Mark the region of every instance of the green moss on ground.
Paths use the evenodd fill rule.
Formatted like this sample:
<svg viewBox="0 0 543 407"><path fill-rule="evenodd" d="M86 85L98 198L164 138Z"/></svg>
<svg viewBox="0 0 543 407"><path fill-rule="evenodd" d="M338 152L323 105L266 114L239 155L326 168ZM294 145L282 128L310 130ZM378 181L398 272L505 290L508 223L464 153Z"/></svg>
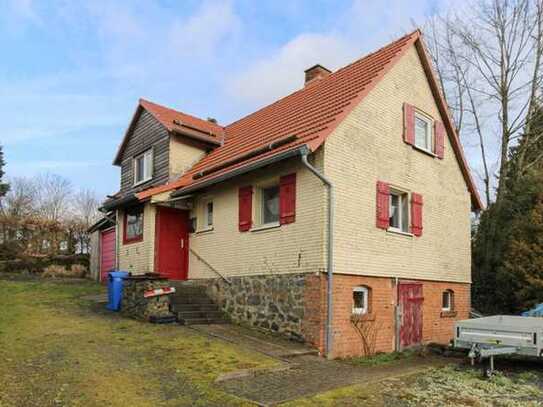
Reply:
<svg viewBox="0 0 543 407"><path fill-rule="evenodd" d="M432 407L436 406L481 407L518 407L543 406L543 392L540 386L542 373L538 371L531 371L505 376L499 372L489 380L483 378L480 369L475 369L451 365L443 368L433 368L423 372L404 377L397 377L366 385L358 385L341 388L290 403L284 406L354 406L363 405L367 407L402 406L411 406Z"/></svg>
<svg viewBox="0 0 543 407"><path fill-rule="evenodd" d="M103 288L91 282L74 283L49 281L0 281L0 361L0 406L48 406L52 405L87 406L205 406L248 405L243 401L223 392L212 383L218 375L240 369L269 367L275 364L274 360L218 340L214 340L177 325L154 325L126 319L99 309L95 304L82 300L82 296L101 292Z"/></svg>
<svg viewBox="0 0 543 407"><path fill-rule="evenodd" d="M345 360L350 363L361 366L378 366L385 365L401 361L410 360L420 356L420 352L413 350L407 350L402 352L380 353L367 357L362 357L352 358Z"/></svg>

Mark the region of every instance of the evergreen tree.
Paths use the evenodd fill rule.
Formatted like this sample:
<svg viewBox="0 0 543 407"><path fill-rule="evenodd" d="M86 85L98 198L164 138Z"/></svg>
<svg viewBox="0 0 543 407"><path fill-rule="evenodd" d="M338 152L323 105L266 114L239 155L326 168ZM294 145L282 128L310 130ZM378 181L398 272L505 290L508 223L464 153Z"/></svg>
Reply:
<svg viewBox="0 0 543 407"><path fill-rule="evenodd" d="M530 124L531 134L525 134L521 136L517 145L511 149L508 164L508 177L503 184L506 189L500 202L491 204L482 216L473 240L473 303L476 308L487 313L515 313L528 308L534 304L543 301L543 284L543 258L543 164L541 158L543 154L543 109L540 107L535 111Z"/></svg>
<svg viewBox="0 0 543 407"><path fill-rule="evenodd" d="M2 182L5 174L4 170L3 170L5 163L4 159L3 154L2 146L0 146L0 198L2 198L8 192L9 188L9 184Z"/></svg>

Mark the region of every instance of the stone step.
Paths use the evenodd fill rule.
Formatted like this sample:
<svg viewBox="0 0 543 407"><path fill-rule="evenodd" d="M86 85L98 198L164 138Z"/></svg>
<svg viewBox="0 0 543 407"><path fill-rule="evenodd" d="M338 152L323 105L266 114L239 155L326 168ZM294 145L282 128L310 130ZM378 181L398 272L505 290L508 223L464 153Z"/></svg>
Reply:
<svg viewBox="0 0 543 407"><path fill-rule="evenodd" d="M215 304L214 303L206 304L183 303L182 303L171 303L171 308L179 312L182 311L188 311L186 312L195 311L218 311L219 307Z"/></svg>
<svg viewBox="0 0 543 407"><path fill-rule="evenodd" d="M223 312L216 310L218 311L176 311L177 316L179 320L183 320L202 319L200 318L216 320L217 319L223 319L224 317Z"/></svg>
<svg viewBox="0 0 543 407"><path fill-rule="evenodd" d="M208 318L195 318L191 319L179 319L179 324L184 325L200 325L219 324L225 324L229 322L225 319L221 318L214 319Z"/></svg>
<svg viewBox="0 0 543 407"><path fill-rule="evenodd" d="M215 303L208 297L206 296L188 296L176 295L172 295L170 298L170 303L173 304L197 304L210 305Z"/></svg>
<svg viewBox="0 0 543 407"><path fill-rule="evenodd" d="M205 286L195 285L190 285L172 284L168 284L171 286L175 287L177 292L198 293L204 293L206 292L206 288Z"/></svg>

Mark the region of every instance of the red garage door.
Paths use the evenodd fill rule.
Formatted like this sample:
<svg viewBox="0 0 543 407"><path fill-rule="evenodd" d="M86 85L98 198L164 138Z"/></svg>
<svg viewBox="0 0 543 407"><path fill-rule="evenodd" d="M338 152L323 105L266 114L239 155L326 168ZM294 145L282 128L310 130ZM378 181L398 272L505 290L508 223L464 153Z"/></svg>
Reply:
<svg viewBox="0 0 543 407"><path fill-rule="evenodd" d="M111 229L101 232L100 253L100 281L104 282L107 281L107 273L115 269L115 228L111 228Z"/></svg>

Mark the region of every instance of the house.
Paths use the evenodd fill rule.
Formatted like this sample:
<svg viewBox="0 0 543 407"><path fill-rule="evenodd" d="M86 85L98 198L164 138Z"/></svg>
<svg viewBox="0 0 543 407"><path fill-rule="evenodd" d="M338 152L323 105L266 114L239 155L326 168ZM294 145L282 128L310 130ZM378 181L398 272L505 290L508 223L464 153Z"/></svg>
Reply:
<svg viewBox="0 0 543 407"><path fill-rule="evenodd" d="M421 33L417 30L333 73L319 64L305 70L305 84L301 89L225 127L141 99L113 163L121 167L121 190L104 203L104 210L116 214L116 267L136 273L156 272L175 280L186 280L206 286L208 294L235 320L309 342L330 357L345 357L371 351L393 351L428 342L446 343L452 338L454 320L467 318L470 307L470 213L482 207L459 141L426 52Z"/></svg>

